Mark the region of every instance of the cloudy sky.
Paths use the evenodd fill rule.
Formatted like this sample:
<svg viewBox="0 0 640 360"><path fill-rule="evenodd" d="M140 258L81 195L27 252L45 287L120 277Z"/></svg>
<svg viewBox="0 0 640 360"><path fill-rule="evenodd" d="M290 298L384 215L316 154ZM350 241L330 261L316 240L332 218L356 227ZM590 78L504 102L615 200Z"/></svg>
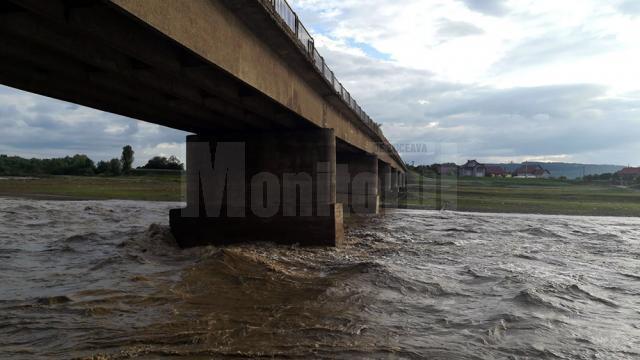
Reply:
<svg viewBox="0 0 640 360"><path fill-rule="evenodd" d="M316 45L336 74L371 117L382 124L387 137L402 149L413 149L406 144L417 144L416 151L403 154L406 160L422 164L437 161L463 161L470 157L487 162L534 160L640 165L640 40L640 0L291 0L292 5L316 39ZM184 156L184 133L0 87L0 152L30 156L55 156L82 152L100 160L116 156L124 143L130 143L137 151L139 162L155 154Z"/></svg>
<svg viewBox="0 0 640 360"><path fill-rule="evenodd" d="M157 155L176 155L184 159L185 148L184 144L186 133L152 124L115 115L5 87L0 85L0 154L6 154L37 158L58 157L77 154L87 154L95 161L120 157L122 147L128 143L135 149L136 166L143 165L150 158Z"/></svg>

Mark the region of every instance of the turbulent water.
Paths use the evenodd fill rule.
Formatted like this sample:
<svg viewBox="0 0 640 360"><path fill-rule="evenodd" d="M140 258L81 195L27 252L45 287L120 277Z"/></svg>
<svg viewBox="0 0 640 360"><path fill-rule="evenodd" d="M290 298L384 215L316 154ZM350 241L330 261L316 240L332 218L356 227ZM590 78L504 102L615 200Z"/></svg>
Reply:
<svg viewBox="0 0 640 360"><path fill-rule="evenodd" d="M0 199L0 359L138 358L149 359L182 357L190 359L233 358L308 358L547 359L640 359L640 218L613 218L475 214L402 210L390 211L384 216L347 221L347 245L338 249L287 247L268 244L254 244L222 248L208 247L180 251L168 233L168 210L179 204L138 202L67 202Z"/></svg>

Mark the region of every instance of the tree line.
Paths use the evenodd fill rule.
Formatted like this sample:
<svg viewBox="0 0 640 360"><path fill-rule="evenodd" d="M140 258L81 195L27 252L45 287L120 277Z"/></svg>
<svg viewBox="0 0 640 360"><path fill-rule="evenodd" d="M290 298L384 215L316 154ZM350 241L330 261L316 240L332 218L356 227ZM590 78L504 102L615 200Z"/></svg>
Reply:
<svg viewBox="0 0 640 360"><path fill-rule="evenodd" d="M135 153L131 145L124 146L120 158L114 158L108 161L100 161L96 163L87 156L80 154L61 158L43 159L32 158L28 159L17 156L0 155L0 175L9 176L57 175L90 176L96 175L113 176L125 175L132 172ZM169 157L157 156L149 160L146 165L137 169L158 170L184 170L184 166L179 159L174 156Z"/></svg>
<svg viewBox="0 0 640 360"><path fill-rule="evenodd" d="M623 185L631 185L636 184L640 185L640 175L621 175L617 173L604 173L606 174L590 175L586 175L583 179L583 181L591 183L592 182L607 182L612 184Z"/></svg>

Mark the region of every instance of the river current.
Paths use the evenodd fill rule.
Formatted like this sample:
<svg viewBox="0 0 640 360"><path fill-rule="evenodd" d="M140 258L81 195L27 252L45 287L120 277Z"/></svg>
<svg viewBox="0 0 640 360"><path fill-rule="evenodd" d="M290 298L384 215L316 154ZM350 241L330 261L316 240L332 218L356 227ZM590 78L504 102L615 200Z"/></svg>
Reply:
<svg viewBox="0 0 640 360"><path fill-rule="evenodd" d="M216 359L220 358L435 359L640 359L640 218L626 218L480 214L390 209L384 216L348 219L346 226L346 245L338 249L306 248L259 243L220 248L206 247L182 250L176 246L168 230L168 210L181 204L130 201L76 202L0 199L0 359Z"/></svg>

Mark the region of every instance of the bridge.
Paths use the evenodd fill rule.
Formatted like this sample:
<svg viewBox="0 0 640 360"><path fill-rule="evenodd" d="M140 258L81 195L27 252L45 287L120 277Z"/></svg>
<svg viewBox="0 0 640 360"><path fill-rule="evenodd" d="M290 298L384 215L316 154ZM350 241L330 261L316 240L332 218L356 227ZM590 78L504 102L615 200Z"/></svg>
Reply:
<svg viewBox="0 0 640 360"><path fill-rule="evenodd" d="M10 0L0 2L0 83L19 89L192 133L187 139L187 207L170 211L171 229L181 246L230 243L247 240L265 240L306 245L338 245L343 238L343 217L353 213L377 214L381 204L392 205L406 183L404 163L376 123L367 115L337 78L316 48L313 39L296 14L284 0Z"/></svg>

